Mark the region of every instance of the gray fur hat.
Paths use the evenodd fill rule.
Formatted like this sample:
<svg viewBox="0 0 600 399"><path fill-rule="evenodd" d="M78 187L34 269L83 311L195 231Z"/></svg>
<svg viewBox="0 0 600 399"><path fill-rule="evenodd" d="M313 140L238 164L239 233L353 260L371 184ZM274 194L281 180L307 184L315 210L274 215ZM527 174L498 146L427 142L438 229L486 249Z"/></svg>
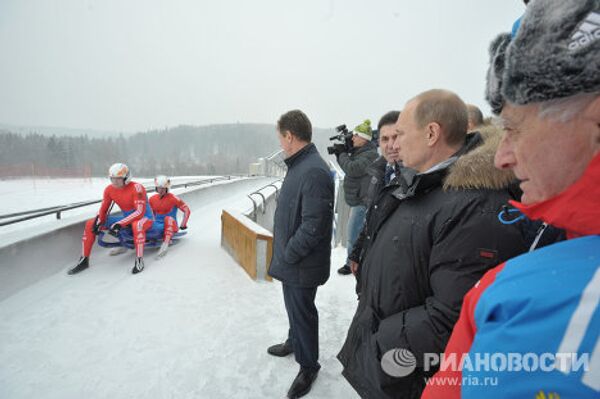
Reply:
<svg viewBox="0 0 600 399"><path fill-rule="evenodd" d="M508 33L502 33L495 38L490 45L489 51L490 63L486 78L486 83L485 98L488 102L494 114L499 114L503 108L505 100L501 92L502 86L502 75L504 71L506 49L510 42L512 36Z"/></svg>
<svg viewBox="0 0 600 399"><path fill-rule="evenodd" d="M541 102L571 96L579 93L600 91L600 0L534 0L528 6L517 34L507 48L501 91L506 100L519 105L523 105L534 102Z"/></svg>

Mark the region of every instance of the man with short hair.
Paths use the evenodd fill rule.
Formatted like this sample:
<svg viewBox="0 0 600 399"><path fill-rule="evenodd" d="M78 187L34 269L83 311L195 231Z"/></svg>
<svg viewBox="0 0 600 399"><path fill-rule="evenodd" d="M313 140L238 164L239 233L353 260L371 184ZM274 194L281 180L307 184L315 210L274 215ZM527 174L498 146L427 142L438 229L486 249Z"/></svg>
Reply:
<svg viewBox="0 0 600 399"><path fill-rule="evenodd" d="M468 118L468 126L467 131L470 132L475 130L479 127L483 125L484 123L483 115L480 109L476 106L472 104L467 104Z"/></svg>
<svg viewBox="0 0 600 399"><path fill-rule="evenodd" d="M378 142L381 154L366 170L367 175L370 176L369 186L366 191L367 195L367 206L366 219L362 231L352 247L352 251L349 257L351 271L359 278L358 271L360 260L364 255L368 248L370 242L369 225L372 229L375 224L376 226L379 213L377 203L382 189L393 182L398 172L399 150L392 148L397 135L395 125L401 111L390 111L383 115L378 123Z"/></svg>
<svg viewBox="0 0 600 399"><path fill-rule="evenodd" d="M458 316L463 296L484 273L501 259L506 259L525 250L519 230L515 226L501 224L496 217L509 197L507 188L513 177L493 169L494 147L484 142L479 134L467 134L467 112L465 104L456 94L443 90L430 90L419 95L408 102L400 114L396 125L397 135L394 145L403 163L399 185L383 188L384 200L378 204L381 214L378 225L370 232L372 243L361 263L359 304L338 359L344 365L343 375L362 397L385 398L419 398L425 385L424 378L431 375L433 371L424 369L423 358L426 353L441 353ZM415 360L416 370L408 376L400 377L382 365L396 358L397 351L411 354ZM480 170L481 176L475 176L471 170Z"/></svg>
<svg viewBox="0 0 600 399"><path fill-rule="evenodd" d="M288 392L288 398L299 398L309 392L320 368L318 361L319 349L318 324L318 313L314 302L318 286L323 284L329 279L333 215L334 187L329 168L312 143L312 126L307 116L301 110L293 110L282 115L277 124L278 138L285 154L288 171L282 184L274 217L273 246L273 254L269 272L272 277L282 282L284 300L289 322L288 338L285 343L268 347L268 353L275 356L286 356L294 352L296 361L300 364L300 370Z"/></svg>
<svg viewBox="0 0 600 399"><path fill-rule="evenodd" d="M504 62L490 64L491 82L502 82L501 86L488 84L488 98L494 100L494 108L500 113L505 133L495 158L497 168L513 170L523 192L521 202L511 203L532 220L540 220L566 230L568 239L512 259L489 271L465 297L461 313L445 351L445 358L467 359L472 366L475 359L496 358L499 363L511 361L510 368L474 366L466 370L450 367L443 369L429 381L424 398L580 398L600 398L600 38L600 0L546 0L533 2L529 5L514 39L507 44ZM486 379L495 383L485 386L469 383ZM449 380L458 381L452 385L445 383Z"/></svg>

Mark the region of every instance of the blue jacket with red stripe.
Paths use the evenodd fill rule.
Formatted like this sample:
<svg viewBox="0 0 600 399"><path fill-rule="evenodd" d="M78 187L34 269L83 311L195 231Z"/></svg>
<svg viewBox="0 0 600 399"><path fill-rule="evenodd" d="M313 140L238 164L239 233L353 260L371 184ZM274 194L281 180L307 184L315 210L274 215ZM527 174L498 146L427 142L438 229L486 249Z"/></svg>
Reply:
<svg viewBox="0 0 600 399"><path fill-rule="evenodd" d="M448 362L429 382L422 398L600 398L600 154L593 159L581 179L559 195L541 203L528 206L513 203L531 219L541 219L548 223L566 230L570 239L514 258L488 272L465 297L460 317L455 326L444 355L446 359L460 359L461 367L454 367L457 363Z"/></svg>

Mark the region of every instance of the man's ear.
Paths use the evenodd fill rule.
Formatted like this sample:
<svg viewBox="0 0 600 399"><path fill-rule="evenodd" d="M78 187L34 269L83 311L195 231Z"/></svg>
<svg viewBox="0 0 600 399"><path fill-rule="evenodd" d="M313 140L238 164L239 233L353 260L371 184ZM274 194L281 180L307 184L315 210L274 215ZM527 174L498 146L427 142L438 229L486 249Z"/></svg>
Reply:
<svg viewBox="0 0 600 399"><path fill-rule="evenodd" d="M432 122L426 125L426 135L427 145L431 147L435 145L439 140L441 140L442 131L441 130L441 126L436 122Z"/></svg>
<svg viewBox="0 0 600 399"><path fill-rule="evenodd" d="M286 135L285 137L288 142L289 143L293 142L295 138L295 136L288 130L285 131Z"/></svg>
<svg viewBox="0 0 600 399"><path fill-rule="evenodd" d="M280 131L280 135L282 136L284 140L289 141L287 142L291 141L291 136L292 136L288 129L283 131Z"/></svg>

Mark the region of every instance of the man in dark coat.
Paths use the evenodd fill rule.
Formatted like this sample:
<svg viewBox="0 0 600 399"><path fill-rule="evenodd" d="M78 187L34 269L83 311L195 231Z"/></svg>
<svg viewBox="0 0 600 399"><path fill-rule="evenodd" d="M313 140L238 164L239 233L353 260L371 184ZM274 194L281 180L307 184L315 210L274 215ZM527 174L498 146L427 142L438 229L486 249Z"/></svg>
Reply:
<svg viewBox="0 0 600 399"><path fill-rule="evenodd" d="M480 134L467 134L467 110L462 100L453 93L441 90L432 90L421 94L406 104L396 124L398 136L394 144L404 165L400 177L402 184L384 188L382 195L386 198L379 203L379 223L371 232L367 251L361 265L361 293L358 307L348 332L347 338L338 357L344 368L343 375L361 396L367 398L418 398L425 385L424 379L436 371L424 369L424 358L428 353L438 354L442 352L459 313L463 296L487 270L499 262L526 250L519 231L515 226L501 224L496 217L509 197L507 187L514 177L507 173L497 173L493 166L493 151L476 148L482 141Z"/></svg>
<svg viewBox="0 0 600 399"><path fill-rule="evenodd" d="M352 253L354 245L361 231L365 221L365 215L367 207L367 194L370 178L366 171L367 169L377 157L377 149L374 143L371 141L373 133L371 127L371 123L368 119L354 128L352 138L352 148L348 151L336 152L336 157L339 164L345 175L343 184L345 201L350 207L349 217L347 227L347 240L346 245L348 257L344 265L338 271L339 274L346 275L351 274L349 255Z"/></svg>
<svg viewBox="0 0 600 399"><path fill-rule="evenodd" d="M289 169L282 185L274 217L273 246L273 255L269 271L272 277L282 282L284 301L290 325L287 342L268 347L268 353L275 356L286 356L294 352L296 361L300 364L300 370L288 392L288 398L298 398L309 392L320 368L318 361L319 348L318 343L318 313L314 302L318 285L324 284L329 278L333 218L334 184L329 168L312 143L312 127L309 119L302 111L292 110L281 116L277 124L278 135L281 146L287 157L285 161Z"/></svg>
<svg viewBox="0 0 600 399"><path fill-rule="evenodd" d="M361 232L354 244L350 256L348 257L351 270L358 279L358 269L363 250L364 242L369 238L369 224L376 223L376 216L378 207L377 202L379 195L384 187L397 181L395 178L398 171L399 154L398 150L393 148L393 144L397 135L395 125L400 113L399 111L390 111L381 117L378 123L378 144L382 155L367 167L366 171L368 178L369 184L366 190L366 200L367 210L365 223Z"/></svg>
<svg viewBox="0 0 600 399"><path fill-rule="evenodd" d="M600 284L600 49L600 0L546 0L531 2L513 39L506 42L501 62L494 60L488 73L488 97L495 112L500 113L504 134L495 156L496 167L512 171L520 179L521 199L510 204L532 220L539 220L566 231L567 240L544 247L507 261L491 270L465 295L461 314L445 349L446 358L473 359L510 359L511 367L486 367L490 362L474 362L468 371L448 364L429 381L423 397L428 399L553 397L587 399L600 397L600 308L598 304ZM494 380L493 386L469 383L461 377L467 373L470 381ZM448 380L458 381L450 386ZM530 367L534 362L541 367Z"/></svg>

